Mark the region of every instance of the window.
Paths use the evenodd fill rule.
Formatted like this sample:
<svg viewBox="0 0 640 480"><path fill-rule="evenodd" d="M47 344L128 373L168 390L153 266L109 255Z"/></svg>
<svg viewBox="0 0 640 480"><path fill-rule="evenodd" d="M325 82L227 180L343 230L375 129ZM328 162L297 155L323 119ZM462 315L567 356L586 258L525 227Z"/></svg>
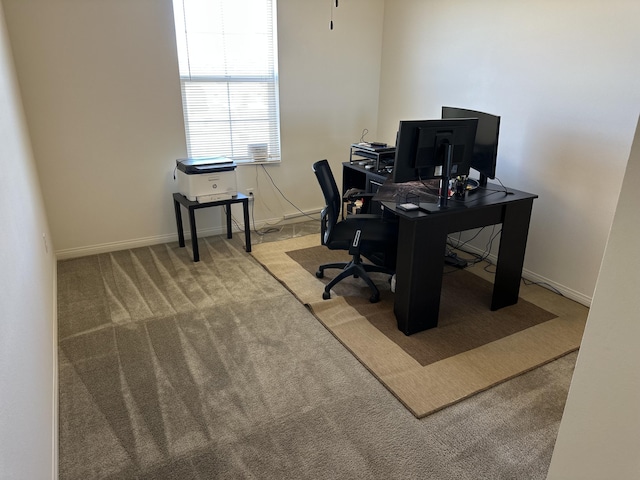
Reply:
<svg viewBox="0 0 640 480"><path fill-rule="evenodd" d="M280 160L277 59L275 28L275 0L173 0L184 116L189 157L226 156L239 162L246 161Z"/></svg>

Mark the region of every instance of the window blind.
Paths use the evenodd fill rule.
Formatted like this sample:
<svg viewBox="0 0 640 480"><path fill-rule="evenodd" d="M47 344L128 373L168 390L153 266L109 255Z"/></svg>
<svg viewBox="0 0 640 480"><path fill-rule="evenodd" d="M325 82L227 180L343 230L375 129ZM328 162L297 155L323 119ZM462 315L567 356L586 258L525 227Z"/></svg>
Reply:
<svg viewBox="0 0 640 480"><path fill-rule="evenodd" d="M180 76L188 153L190 157L226 156L240 162L249 161L280 160L277 58L275 23L275 0L173 0Z"/></svg>

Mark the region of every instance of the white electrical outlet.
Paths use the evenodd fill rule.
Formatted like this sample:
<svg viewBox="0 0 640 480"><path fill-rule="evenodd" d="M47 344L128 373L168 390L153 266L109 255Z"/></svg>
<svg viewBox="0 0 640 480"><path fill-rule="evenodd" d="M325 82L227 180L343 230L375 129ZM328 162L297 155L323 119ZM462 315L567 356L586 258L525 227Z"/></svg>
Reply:
<svg viewBox="0 0 640 480"><path fill-rule="evenodd" d="M249 197L249 201L253 201L255 198L254 188L252 187L245 189L245 194Z"/></svg>

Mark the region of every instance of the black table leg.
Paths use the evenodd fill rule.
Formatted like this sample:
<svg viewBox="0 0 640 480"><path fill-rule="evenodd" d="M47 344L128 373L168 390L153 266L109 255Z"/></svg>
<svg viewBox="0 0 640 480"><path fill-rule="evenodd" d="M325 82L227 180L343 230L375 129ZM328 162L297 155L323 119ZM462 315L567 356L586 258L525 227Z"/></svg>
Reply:
<svg viewBox="0 0 640 480"><path fill-rule="evenodd" d="M184 247L185 245L184 235L182 222L181 207L180 203L174 199L175 216L176 220L178 236L179 244L180 247Z"/></svg>
<svg viewBox="0 0 640 480"><path fill-rule="evenodd" d="M251 241L250 234L251 228L249 218L249 210L248 199L243 199L242 202L244 218L245 236L245 248L246 252L251 252Z"/></svg>
<svg viewBox="0 0 640 480"><path fill-rule="evenodd" d="M526 201L516 202L505 206L496 270L492 300L491 310L496 310L503 307L516 304L518 300L519 292L531 214L533 199Z"/></svg>
<svg viewBox="0 0 640 480"><path fill-rule="evenodd" d="M444 264L443 257L445 252L447 235L447 222L444 216L435 215L427 221L419 222L409 221L401 217L399 227L398 252L396 270L396 288L394 306L394 311L399 329L406 335L410 335L426 329L437 327L438 321Z"/></svg>
<svg viewBox="0 0 640 480"><path fill-rule="evenodd" d="M232 220L231 203L227 203L224 209L226 213L227 238L230 239L232 238Z"/></svg>
<svg viewBox="0 0 640 480"><path fill-rule="evenodd" d="M200 258L199 257L199 253L197 236L195 218L195 209L191 207L188 208L191 234L192 245L194 260L194 262L198 262Z"/></svg>

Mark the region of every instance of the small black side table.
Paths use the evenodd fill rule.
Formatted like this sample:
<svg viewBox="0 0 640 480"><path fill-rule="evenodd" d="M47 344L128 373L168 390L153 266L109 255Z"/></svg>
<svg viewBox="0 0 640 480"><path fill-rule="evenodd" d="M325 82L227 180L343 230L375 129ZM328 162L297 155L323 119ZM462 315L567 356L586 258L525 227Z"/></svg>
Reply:
<svg viewBox="0 0 640 480"><path fill-rule="evenodd" d="M231 205L235 203L242 203L244 216L245 242L245 250L251 253L251 246L248 198L246 195L239 193L230 199L201 203L187 199L185 196L179 193L173 193L175 213L180 248L185 246L185 244L180 205L184 206L188 211L194 262L199 262L199 253L196 228L195 215L195 210L197 209L218 206L226 206L227 234L227 238L232 238L231 213Z"/></svg>

